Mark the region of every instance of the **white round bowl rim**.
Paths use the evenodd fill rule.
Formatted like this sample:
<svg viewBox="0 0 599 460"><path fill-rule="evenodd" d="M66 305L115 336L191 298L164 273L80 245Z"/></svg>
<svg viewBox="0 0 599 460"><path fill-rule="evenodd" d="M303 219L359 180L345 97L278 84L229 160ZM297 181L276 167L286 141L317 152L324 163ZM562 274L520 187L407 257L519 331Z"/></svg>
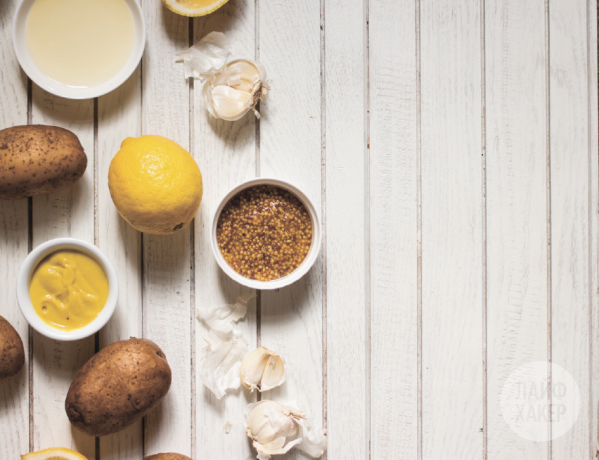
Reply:
<svg viewBox="0 0 599 460"><path fill-rule="evenodd" d="M290 285L304 276L314 264L320 252L321 246L321 232L319 215L310 199L299 187L287 181L271 177L261 177L247 180L237 185L227 192L220 201L213 215L210 240L213 254L219 266L230 278L247 287L260 290L269 290L278 289ZM303 262L292 272L287 276L270 281L260 281L244 277L233 269L224 259L218 247L216 235L218 220L225 205L238 193L247 188L259 185L271 185L283 188L297 197L307 209L312 219L313 230L311 246Z"/></svg>
<svg viewBox="0 0 599 460"><path fill-rule="evenodd" d="M107 81L93 86L82 88L74 87L62 84L48 77L40 70L35 65L29 55L25 41L25 26L28 10L24 13L23 9L30 6L35 0L21 0L16 10L13 20L13 46L20 65L29 78L46 91L57 96L74 100L91 99L107 94L123 84L133 73L138 66L144 52L146 39L146 27L143 12L137 0L125 0L131 11L135 26L135 43L127 64L116 74Z"/></svg>
<svg viewBox="0 0 599 460"><path fill-rule="evenodd" d="M49 338L62 341L75 341L91 336L97 332L109 321L115 310L118 297L118 279L114 268L107 257L95 246L85 241L73 238L58 238L46 242L38 246L30 252L21 266L17 278L17 300L22 313L30 325L39 333ZM103 268L108 279L109 287L108 297L105 306L91 323L83 327L70 331L63 331L47 324L37 315L32 304L29 293L29 284L33 272L43 258L58 250L67 248L79 250L93 257Z"/></svg>

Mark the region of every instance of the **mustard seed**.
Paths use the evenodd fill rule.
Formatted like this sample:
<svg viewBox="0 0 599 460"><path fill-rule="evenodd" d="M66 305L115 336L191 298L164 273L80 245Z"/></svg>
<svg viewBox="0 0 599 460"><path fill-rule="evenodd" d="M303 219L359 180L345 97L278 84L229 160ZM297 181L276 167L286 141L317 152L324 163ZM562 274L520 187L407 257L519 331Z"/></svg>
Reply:
<svg viewBox="0 0 599 460"><path fill-rule="evenodd" d="M261 185L244 189L236 195L224 206L217 224L217 244L226 262L236 271L247 278L266 281L282 278L295 270L303 261L307 255L312 242L312 223L310 215L301 201L293 194L279 187L268 185Z"/></svg>

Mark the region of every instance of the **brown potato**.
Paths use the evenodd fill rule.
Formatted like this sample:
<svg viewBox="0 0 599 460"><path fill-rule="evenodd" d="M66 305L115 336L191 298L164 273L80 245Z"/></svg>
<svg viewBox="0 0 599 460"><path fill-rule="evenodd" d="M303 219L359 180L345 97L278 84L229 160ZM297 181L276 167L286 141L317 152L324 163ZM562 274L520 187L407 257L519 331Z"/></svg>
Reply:
<svg viewBox="0 0 599 460"><path fill-rule="evenodd" d="M173 453L159 453L161 454L156 454L145 457L144 458L143 460L191 460L191 458L181 454Z"/></svg>
<svg viewBox="0 0 599 460"><path fill-rule="evenodd" d="M0 316L0 381L6 380L17 374L23 367L25 360L25 354L22 340L18 333L14 328L4 317Z"/></svg>
<svg viewBox="0 0 599 460"><path fill-rule="evenodd" d="M171 369L162 350L153 342L145 339L132 338L111 344L92 357L87 362L76 375L71 384L65 402L65 410L70 421L77 429L91 436L102 436L111 434L121 430L139 420L154 407L167 393L171 384Z"/></svg>
<svg viewBox="0 0 599 460"><path fill-rule="evenodd" d="M32 196L47 194L72 185L82 177L87 167L87 157L79 140L75 134L68 130L59 127L39 125L25 125L0 130L0 199L19 199Z"/></svg>

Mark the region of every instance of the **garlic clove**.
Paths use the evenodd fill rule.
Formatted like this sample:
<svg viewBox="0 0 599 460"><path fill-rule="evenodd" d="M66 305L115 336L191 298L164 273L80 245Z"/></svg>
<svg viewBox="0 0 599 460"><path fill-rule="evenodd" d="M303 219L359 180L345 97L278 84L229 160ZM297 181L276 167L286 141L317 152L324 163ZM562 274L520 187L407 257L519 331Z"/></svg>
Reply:
<svg viewBox="0 0 599 460"><path fill-rule="evenodd" d="M266 363L260 384L260 392L267 391L280 385L284 382L284 363L282 359L279 355L271 355Z"/></svg>
<svg viewBox="0 0 599 460"><path fill-rule="evenodd" d="M239 90L251 93L256 83L261 82L260 74L256 64L249 60L239 59L226 65L222 72L222 76L220 78L216 77L214 84L225 84Z"/></svg>
<svg viewBox="0 0 599 460"><path fill-rule="evenodd" d="M240 369L240 380L244 387L253 391L256 389L261 392L266 391L281 385L284 381L284 363L281 357L275 352L264 347L260 347L247 355L243 360Z"/></svg>
<svg viewBox="0 0 599 460"><path fill-rule="evenodd" d="M212 87L211 96L211 104L218 118L230 121L234 121L239 119L245 115L250 109L250 104L252 100L252 94L248 92L239 90L229 86L221 86Z"/></svg>
<svg viewBox="0 0 599 460"><path fill-rule="evenodd" d="M243 386L252 391L255 389L259 389L260 384L269 355L265 350L263 346L247 354L242 363L240 369L240 380Z"/></svg>

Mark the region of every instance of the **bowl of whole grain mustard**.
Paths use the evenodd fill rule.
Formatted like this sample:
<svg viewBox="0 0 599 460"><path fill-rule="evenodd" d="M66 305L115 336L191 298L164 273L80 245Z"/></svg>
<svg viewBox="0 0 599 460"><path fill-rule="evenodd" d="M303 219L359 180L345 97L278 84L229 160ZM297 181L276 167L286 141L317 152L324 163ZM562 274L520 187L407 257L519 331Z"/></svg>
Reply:
<svg viewBox="0 0 599 460"><path fill-rule="evenodd" d="M256 178L242 183L230 190L221 201L214 214L211 230L211 241L213 253L221 269L230 277L241 284L254 289L277 289L291 284L307 273L316 260L320 251L321 241L320 222L314 205L299 188L287 182L271 178Z"/></svg>

